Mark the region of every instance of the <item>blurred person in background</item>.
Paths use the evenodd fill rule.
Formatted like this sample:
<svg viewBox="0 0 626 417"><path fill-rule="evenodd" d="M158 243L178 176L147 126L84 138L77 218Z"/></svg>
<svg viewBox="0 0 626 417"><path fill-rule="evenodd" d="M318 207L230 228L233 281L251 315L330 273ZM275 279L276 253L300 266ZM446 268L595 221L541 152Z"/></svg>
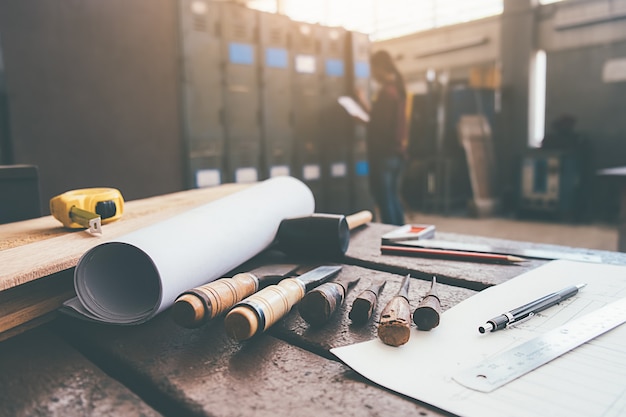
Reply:
<svg viewBox="0 0 626 417"><path fill-rule="evenodd" d="M380 214L380 222L388 224L404 225L404 211L399 194L399 182L407 157L407 135L406 104L407 96L403 78L394 63L390 54L384 50L379 50L370 57L371 74L379 87L370 109L361 91L357 91L357 98L364 109L368 112L370 117L367 127L367 140L369 171L369 183L371 192Z"/></svg>

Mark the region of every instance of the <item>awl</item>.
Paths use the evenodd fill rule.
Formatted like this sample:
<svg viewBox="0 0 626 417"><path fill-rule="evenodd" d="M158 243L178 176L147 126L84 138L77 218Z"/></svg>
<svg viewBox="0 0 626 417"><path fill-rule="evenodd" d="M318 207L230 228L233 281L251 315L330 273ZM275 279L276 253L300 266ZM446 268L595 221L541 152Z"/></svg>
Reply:
<svg viewBox="0 0 626 417"><path fill-rule="evenodd" d="M399 346L407 343L410 337L410 328L411 318L410 307L408 299L408 293L410 278L410 274L405 277L397 294L390 300L381 313L378 331L379 339L384 343L391 346Z"/></svg>

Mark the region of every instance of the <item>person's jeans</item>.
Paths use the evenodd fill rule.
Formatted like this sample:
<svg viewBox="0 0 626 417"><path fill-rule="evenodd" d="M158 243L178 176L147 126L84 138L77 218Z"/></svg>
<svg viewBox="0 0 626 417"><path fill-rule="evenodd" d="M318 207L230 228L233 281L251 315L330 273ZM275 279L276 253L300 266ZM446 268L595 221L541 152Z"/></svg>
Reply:
<svg viewBox="0 0 626 417"><path fill-rule="evenodd" d="M404 211L398 193L399 182L404 163L402 157L390 157L379 160L370 162L369 182L372 195L380 211L380 222L388 224L400 225L404 225Z"/></svg>

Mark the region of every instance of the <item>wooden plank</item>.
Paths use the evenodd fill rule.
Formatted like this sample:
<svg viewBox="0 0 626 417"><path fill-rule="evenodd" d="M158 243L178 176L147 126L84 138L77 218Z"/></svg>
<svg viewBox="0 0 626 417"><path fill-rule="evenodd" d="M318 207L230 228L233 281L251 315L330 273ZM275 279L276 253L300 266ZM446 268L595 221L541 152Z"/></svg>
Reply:
<svg viewBox="0 0 626 417"><path fill-rule="evenodd" d="M216 320L199 329L184 329L176 325L166 312L141 326L117 327L84 322L62 317L57 327L63 335L81 346L81 350L94 357L98 364L110 374L142 393L147 401L161 403L160 409L172 415L217 416L255 415L273 417L283 415L344 417L370 415L410 415L441 416L413 401L371 385L339 362L327 359L279 340L267 334L262 334L242 343L234 343L225 334L222 320Z"/></svg>
<svg viewBox="0 0 626 417"><path fill-rule="evenodd" d="M0 266L0 291L8 289L74 267L83 253L96 245L158 222L190 209L210 202L249 187L249 184L227 184L218 187L192 190L128 202L125 206L124 215L120 220L103 226L103 236L92 235L84 231L73 231L65 229L51 216L26 221L0 225Z"/></svg>
<svg viewBox="0 0 626 417"><path fill-rule="evenodd" d="M67 300L75 295L73 283L73 269L56 273L48 277L0 292L0 341L13 336L37 324L42 324L55 316L54 312Z"/></svg>
<svg viewBox="0 0 626 417"><path fill-rule="evenodd" d="M118 221L103 226L103 236L92 235L85 231L64 229L59 222L50 216L19 222L0 225L0 266L0 340L10 337L54 317L54 312L62 303L75 295L73 284L74 267L84 252L94 246L103 242L166 219L182 212L247 188L250 184L229 184L213 188L192 190L128 202L123 217Z"/></svg>
<svg viewBox="0 0 626 417"><path fill-rule="evenodd" d="M43 326L37 329L0 343L0 409L0 417L58 416L63 417L94 415L153 416L160 415L137 396L96 367L70 346Z"/></svg>

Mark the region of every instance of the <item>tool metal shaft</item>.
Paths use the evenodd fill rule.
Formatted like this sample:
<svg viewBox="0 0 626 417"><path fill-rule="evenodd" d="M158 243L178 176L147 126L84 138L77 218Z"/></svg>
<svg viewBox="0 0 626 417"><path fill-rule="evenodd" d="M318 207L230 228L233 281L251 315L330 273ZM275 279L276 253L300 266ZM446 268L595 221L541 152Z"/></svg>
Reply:
<svg viewBox="0 0 626 417"><path fill-rule="evenodd" d="M403 281L397 295L392 298L382 311L378 328L378 337L384 343L391 346L399 346L407 343L410 337L410 328L411 316L410 307L408 299L408 291L410 279L410 274L408 274Z"/></svg>

